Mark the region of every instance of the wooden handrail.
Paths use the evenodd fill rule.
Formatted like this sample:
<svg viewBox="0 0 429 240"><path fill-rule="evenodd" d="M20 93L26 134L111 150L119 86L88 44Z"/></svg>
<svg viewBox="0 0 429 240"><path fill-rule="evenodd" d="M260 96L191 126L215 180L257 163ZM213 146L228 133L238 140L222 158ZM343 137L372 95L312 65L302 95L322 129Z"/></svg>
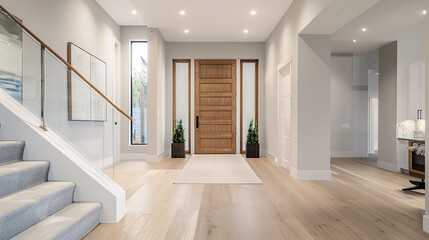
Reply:
<svg viewBox="0 0 429 240"><path fill-rule="evenodd" d="M8 11L1 5L0 6L0 10L1 10L5 13L12 19L24 30L33 38L43 46L47 50L51 53L65 65L66 65L68 69L75 73L78 76L88 85L102 97L113 107L127 118L132 121L134 121L134 119L122 110L116 105L105 95L98 89L92 84L80 73L69 63L66 61L57 53L39 38L33 33L25 26L12 14Z"/></svg>

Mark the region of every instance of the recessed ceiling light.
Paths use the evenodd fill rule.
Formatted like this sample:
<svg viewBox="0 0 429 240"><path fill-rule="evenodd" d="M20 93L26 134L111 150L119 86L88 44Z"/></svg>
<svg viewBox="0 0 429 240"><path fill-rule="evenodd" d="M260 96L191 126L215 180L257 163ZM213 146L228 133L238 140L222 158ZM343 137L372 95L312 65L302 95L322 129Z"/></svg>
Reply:
<svg viewBox="0 0 429 240"><path fill-rule="evenodd" d="M187 13L183 10L181 10L180 13L180 15L185 15Z"/></svg>
<svg viewBox="0 0 429 240"><path fill-rule="evenodd" d="M136 16L137 12L136 10L132 10L131 12L134 16L135 14Z"/></svg>
<svg viewBox="0 0 429 240"><path fill-rule="evenodd" d="M427 10L423 10L422 13L423 15L427 15Z"/></svg>
<svg viewBox="0 0 429 240"><path fill-rule="evenodd" d="M250 13L252 15L256 15L256 11L255 10L251 10Z"/></svg>
<svg viewBox="0 0 429 240"><path fill-rule="evenodd" d="M247 34L249 32L246 28L244 31L243 29L243 33Z"/></svg>
<svg viewBox="0 0 429 240"><path fill-rule="evenodd" d="M186 29L185 28L184 33L188 34L190 32L188 31L190 30Z"/></svg>
<svg viewBox="0 0 429 240"><path fill-rule="evenodd" d="M363 32L366 32L367 30L368 29L364 27L360 30Z"/></svg>
<svg viewBox="0 0 429 240"><path fill-rule="evenodd" d="M356 43L358 41L355 39L354 38L353 43Z"/></svg>

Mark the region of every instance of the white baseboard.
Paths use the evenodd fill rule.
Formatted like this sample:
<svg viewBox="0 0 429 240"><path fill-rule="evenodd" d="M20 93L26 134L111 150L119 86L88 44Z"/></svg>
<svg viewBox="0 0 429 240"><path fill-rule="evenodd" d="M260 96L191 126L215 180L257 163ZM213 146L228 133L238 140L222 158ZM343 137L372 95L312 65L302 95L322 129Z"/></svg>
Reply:
<svg viewBox="0 0 429 240"><path fill-rule="evenodd" d="M429 233L429 216L425 215L423 217L423 230L428 233Z"/></svg>
<svg viewBox="0 0 429 240"><path fill-rule="evenodd" d="M146 160L147 156L146 153L122 153L124 154L120 154L120 160Z"/></svg>
<svg viewBox="0 0 429 240"><path fill-rule="evenodd" d="M377 166L380 168L390 171L395 172L399 172L400 170L397 164L396 164L385 162L378 160L377 162Z"/></svg>
<svg viewBox="0 0 429 240"><path fill-rule="evenodd" d="M292 177L293 177L297 180L302 180L323 181L327 181L331 180L332 174L330 170L298 170L292 167L290 169L290 173Z"/></svg>
<svg viewBox="0 0 429 240"><path fill-rule="evenodd" d="M290 167L291 169L290 164L290 162L288 161L283 160L281 161L280 162L280 166L284 168L288 171L290 172Z"/></svg>
<svg viewBox="0 0 429 240"><path fill-rule="evenodd" d="M270 160L277 165L278 165L278 161L277 157L267 150L263 149L262 150L262 155L269 159Z"/></svg>
<svg viewBox="0 0 429 240"><path fill-rule="evenodd" d="M164 152L164 157L167 158L171 157L171 149L166 149Z"/></svg>
<svg viewBox="0 0 429 240"><path fill-rule="evenodd" d="M149 162L158 162L166 157L166 153L167 154L165 150L164 152L162 152L157 155L147 155L146 161Z"/></svg>
<svg viewBox="0 0 429 240"><path fill-rule="evenodd" d="M297 169L293 167L290 167L290 175L295 179L297 179Z"/></svg>
<svg viewBox="0 0 429 240"><path fill-rule="evenodd" d="M353 151L331 151L331 157L334 158L345 158L354 157Z"/></svg>

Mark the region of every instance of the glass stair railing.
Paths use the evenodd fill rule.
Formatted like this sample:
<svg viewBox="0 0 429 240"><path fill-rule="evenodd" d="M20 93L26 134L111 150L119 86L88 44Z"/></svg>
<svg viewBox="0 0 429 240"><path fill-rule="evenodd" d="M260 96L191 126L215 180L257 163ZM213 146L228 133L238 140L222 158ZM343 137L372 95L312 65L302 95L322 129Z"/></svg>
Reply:
<svg viewBox="0 0 429 240"><path fill-rule="evenodd" d="M40 128L44 131L52 131L59 136L83 156L90 161L107 175L114 179L114 167L118 160L117 141L117 129L116 125L121 115L133 122L131 117L112 102L107 96L112 96L113 90L113 84L107 84L104 92L97 88L72 66L28 29L13 15L0 5L0 90L3 94L7 94L29 111L40 120ZM78 120L71 120L72 116L77 116L81 113L80 117L74 117Z"/></svg>

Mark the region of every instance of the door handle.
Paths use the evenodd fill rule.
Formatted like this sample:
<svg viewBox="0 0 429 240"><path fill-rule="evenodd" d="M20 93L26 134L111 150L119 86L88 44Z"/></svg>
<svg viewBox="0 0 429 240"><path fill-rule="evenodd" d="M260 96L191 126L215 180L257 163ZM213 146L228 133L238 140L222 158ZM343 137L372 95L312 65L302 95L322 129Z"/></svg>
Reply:
<svg viewBox="0 0 429 240"><path fill-rule="evenodd" d="M198 130L199 126L199 116L196 116L196 127Z"/></svg>
<svg viewBox="0 0 429 240"><path fill-rule="evenodd" d="M420 110L417 110L417 119L421 119L419 117L419 114Z"/></svg>
<svg viewBox="0 0 429 240"><path fill-rule="evenodd" d="M420 119L424 119L422 117L422 111L424 110L420 110Z"/></svg>

